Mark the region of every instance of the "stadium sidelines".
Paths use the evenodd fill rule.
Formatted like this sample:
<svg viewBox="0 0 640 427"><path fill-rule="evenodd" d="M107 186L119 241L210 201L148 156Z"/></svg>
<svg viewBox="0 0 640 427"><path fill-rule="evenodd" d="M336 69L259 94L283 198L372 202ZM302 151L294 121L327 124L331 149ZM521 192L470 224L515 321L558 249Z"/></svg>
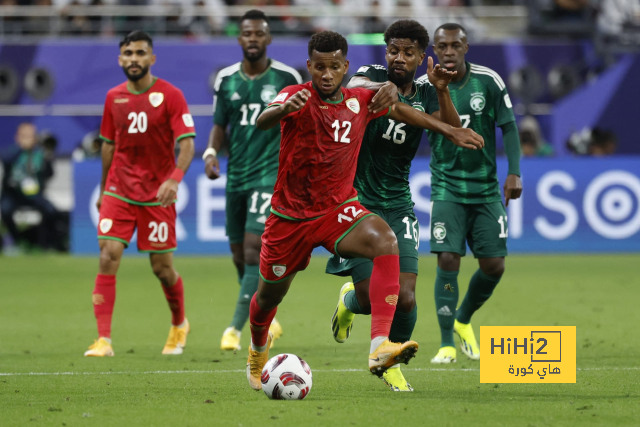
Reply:
<svg viewBox="0 0 640 427"><path fill-rule="evenodd" d="M213 374L236 373L246 373L243 368L238 370L189 370L167 371L143 371L139 372L133 371L117 371L95 372L46 372L0 373L0 376L63 376L86 375L141 375L164 374ZM459 369L431 368L407 368L402 371L421 371L442 372L446 371L457 372L479 372L479 369L471 369L467 368ZM640 370L640 367L596 367L592 368L577 368L577 371L619 371ZM339 369L327 370L317 369L312 372L328 372L332 373L345 372L369 372L365 369Z"/></svg>

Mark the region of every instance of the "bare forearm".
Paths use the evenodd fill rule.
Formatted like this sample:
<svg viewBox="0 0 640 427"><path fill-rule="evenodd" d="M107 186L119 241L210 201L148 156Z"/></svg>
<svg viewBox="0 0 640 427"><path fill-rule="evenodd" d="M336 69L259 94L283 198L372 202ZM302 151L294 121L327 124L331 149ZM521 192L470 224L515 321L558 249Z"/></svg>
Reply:
<svg viewBox="0 0 640 427"><path fill-rule="evenodd" d="M454 127L428 114L420 112L406 104L402 103L397 103L392 107L392 111L389 117L394 120L402 122L412 126L429 130L439 133L449 138L451 131Z"/></svg>
<svg viewBox="0 0 640 427"><path fill-rule="evenodd" d="M214 125L209 135L208 148L214 148L218 153L222 148L226 139L226 133L225 128L220 125Z"/></svg>
<svg viewBox="0 0 640 427"><path fill-rule="evenodd" d="M386 82L373 82L367 78L361 77L354 77L348 82L347 88L351 89L356 88L362 88L371 90L376 91L380 89Z"/></svg>
<svg viewBox="0 0 640 427"><path fill-rule="evenodd" d="M279 123L281 119L287 115L282 105L279 105L268 108L261 113L257 120L256 125L258 129L263 130L267 130L272 128Z"/></svg>
<svg viewBox="0 0 640 427"><path fill-rule="evenodd" d="M105 187L108 174L112 163L115 150L114 144L103 142L101 151L102 165L101 189L101 193L104 192Z"/></svg>
<svg viewBox="0 0 640 427"><path fill-rule="evenodd" d="M439 119L444 122L454 127L460 127L462 126L460 118L457 111L454 106L448 88L445 90L437 90L438 101L440 108L439 112L440 114Z"/></svg>
<svg viewBox="0 0 640 427"><path fill-rule="evenodd" d="M180 150L177 161L177 165L176 167L186 173L191 163L194 156L194 139L191 137L186 137L179 141L180 146Z"/></svg>

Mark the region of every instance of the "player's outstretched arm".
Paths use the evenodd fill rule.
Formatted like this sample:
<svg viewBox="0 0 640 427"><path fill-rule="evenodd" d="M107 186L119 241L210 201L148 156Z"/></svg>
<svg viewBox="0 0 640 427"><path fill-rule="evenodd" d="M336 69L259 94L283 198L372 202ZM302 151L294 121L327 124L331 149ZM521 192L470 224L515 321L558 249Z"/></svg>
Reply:
<svg viewBox="0 0 640 427"><path fill-rule="evenodd" d="M208 149L212 149L212 151L207 150L208 152L205 157L205 173L209 179L214 180L220 177L220 171L219 162L217 155L222 148L226 139L225 127L215 124L214 125L210 133L208 144Z"/></svg>
<svg viewBox="0 0 640 427"><path fill-rule="evenodd" d="M193 137L186 137L179 140L180 152L177 161L176 169L169 179L166 180L160 187L156 196L162 207L166 207L172 204L176 198L179 184L182 177L187 171L190 165L194 155L194 141Z"/></svg>
<svg viewBox="0 0 640 427"><path fill-rule="evenodd" d="M386 109L390 106L398 102L398 93L397 86L390 81L384 82L372 82L369 78L362 76L355 76L348 83L347 88L363 88L377 92L368 106L368 110L374 114L378 112Z"/></svg>
<svg viewBox="0 0 640 427"><path fill-rule="evenodd" d="M419 111L404 103L395 103L389 116L393 120L399 121L417 127L433 131L442 134L455 145L465 148L472 149L482 149L484 146L484 139L471 129L460 128L454 127L425 113Z"/></svg>
<svg viewBox="0 0 640 427"><path fill-rule="evenodd" d="M115 144L103 141L101 150L102 166L102 174L100 188L100 194L96 206L99 212L101 206L103 195L105 188L108 173L110 169L113 159L115 151Z"/></svg>
<svg viewBox="0 0 640 427"><path fill-rule="evenodd" d="M262 112L258 118L256 124L257 128L261 130L266 130L270 129L280 122L285 117L290 114L301 110L306 104L306 103L311 96L311 92L307 89L303 89L290 97L284 104L271 106Z"/></svg>
<svg viewBox="0 0 640 427"><path fill-rule="evenodd" d="M434 113L433 116L454 127L462 127L461 121L457 111L451 99L448 85L453 77L457 74L457 71L451 72L440 67L440 63L433 67L433 60L430 55L428 58L428 64L427 73L429 81L435 88L438 99L440 110Z"/></svg>

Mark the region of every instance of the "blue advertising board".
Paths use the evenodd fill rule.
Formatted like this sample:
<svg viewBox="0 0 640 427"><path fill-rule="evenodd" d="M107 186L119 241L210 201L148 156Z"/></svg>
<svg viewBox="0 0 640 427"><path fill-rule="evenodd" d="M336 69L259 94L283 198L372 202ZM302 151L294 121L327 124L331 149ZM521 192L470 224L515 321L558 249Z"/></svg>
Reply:
<svg viewBox="0 0 640 427"><path fill-rule="evenodd" d="M521 167L524 191L521 199L510 202L508 209L508 248L511 253L614 252L629 252L640 251L640 158L620 157L616 158L523 159ZM226 175L212 182L204 175L203 161L194 161L180 186L177 205L178 219L176 228L180 254L225 254L229 252L224 226L225 194ZM72 253L77 254L98 254L98 246L96 238L98 215L95 205L99 192L101 164L98 160L74 164L75 206L72 217ZM416 214L420 224L421 234L420 253L429 253L430 187L431 177L427 158L414 160L410 180ZM501 185L506 175L507 160L499 159L498 168ZM226 161L221 161L221 169L226 171Z"/></svg>

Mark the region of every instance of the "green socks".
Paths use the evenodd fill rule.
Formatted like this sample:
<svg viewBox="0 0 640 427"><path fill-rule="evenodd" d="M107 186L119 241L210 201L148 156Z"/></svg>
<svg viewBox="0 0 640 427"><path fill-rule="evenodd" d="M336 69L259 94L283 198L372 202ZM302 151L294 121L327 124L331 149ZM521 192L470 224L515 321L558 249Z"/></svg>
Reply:
<svg viewBox="0 0 640 427"><path fill-rule="evenodd" d="M356 295L356 293L353 289L345 294L344 299L344 303L348 310L355 314L362 314L369 315L371 314L370 310L367 312L364 311L359 304Z"/></svg>
<svg viewBox="0 0 640 427"><path fill-rule="evenodd" d="M479 269L473 274L467 293L460 307L457 312L457 321L464 324L470 323L472 315L487 301L500 281L501 277L488 276Z"/></svg>
<svg viewBox="0 0 640 427"><path fill-rule="evenodd" d="M417 305L415 305L412 311L408 313L405 313L396 308L395 314L392 323L389 336L389 340L393 342L403 343L410 340L413 331L417 320Z"/></svg>
<svg viewBox="0 0 640 427"><path fill-rule="evenodd" d="M453 336L453 329L459 293L457 278L459 271L445 271L437 267L437 275L435 283L434 292L437 316L441 332L441 347L451 346L455 346Z"/></svg>
<svg viewBox="0 0 640 427"><path fill-rule="evenodd" d="M243 328L249 316L250 302L258 287L259 277L259 265L245 265L244 272L241 283L240 290L235 310L231 324L236 330L241 331Z"/></svg>

